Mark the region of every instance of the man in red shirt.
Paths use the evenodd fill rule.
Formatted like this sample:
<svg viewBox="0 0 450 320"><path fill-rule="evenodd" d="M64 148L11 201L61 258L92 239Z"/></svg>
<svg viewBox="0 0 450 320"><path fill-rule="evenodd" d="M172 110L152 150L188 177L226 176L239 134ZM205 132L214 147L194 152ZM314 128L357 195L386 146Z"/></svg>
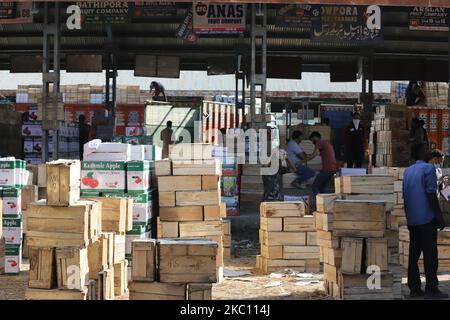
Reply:
<svg viewBox="0 0 450 320"><path fill-rule="evenodd" d="M322 169L316 177L313 183L312 188L315 195L326 192L326 188L329 182L333 177L337 169L336 159L334 149L332 145L327 141L321 139L321 134L316 131L311 133L309 138L315 146L314 152L307 158L312 158L316 157L320 153L322 160Z"/></svg>

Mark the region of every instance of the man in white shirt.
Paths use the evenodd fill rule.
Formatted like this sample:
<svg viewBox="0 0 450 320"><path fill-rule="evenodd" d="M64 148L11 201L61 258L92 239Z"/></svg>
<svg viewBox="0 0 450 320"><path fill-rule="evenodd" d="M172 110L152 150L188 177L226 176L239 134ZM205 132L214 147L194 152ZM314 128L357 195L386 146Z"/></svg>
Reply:
<svg viewBox="0 0 450 320"><path fill-rule="evenodd" d="M302 161L306 161L311 160L307 154L303 150L299 144L301 142L302 132L298 131L294 131L292 134L292 139L288 143L286 148L287 150L289 160L295 167L297 178L292 184L294 187L304 189L305 187L304 183L311 178L315 176L315 172L303 164L302 165Z"/></svg>

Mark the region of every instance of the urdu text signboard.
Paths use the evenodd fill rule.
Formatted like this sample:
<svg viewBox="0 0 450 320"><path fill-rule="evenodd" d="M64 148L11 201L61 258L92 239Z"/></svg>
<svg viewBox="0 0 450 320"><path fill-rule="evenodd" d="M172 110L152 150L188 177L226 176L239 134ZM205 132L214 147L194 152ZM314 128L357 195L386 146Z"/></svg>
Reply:
<svg viewBox="0 0 450 320"><path fill-rule="evenodd" d="M245 16L246 4L232 4L208 3L198 2L193 4L193 27L194 33L199 34L236 33L241 33L245 31Z"/></svg>
<svg viewBox="0 0 450 320"><path fill-rule="evenodd" d="M319 18L312 21L311 36L311 40L319 42L342 42L362 44L375 44L383 41L381 25L381 9L377 6L343 6L323 5L321 8ZM374 21L377 21L378 27L374 27Z"/></svg>
<svg viewBox="0 0 450 320"><path fill-rule="evenodd" d="M448 10L446 8L430 7L413 7L409 13L409 29L412 30L435 31L440 31L449 32Z"/></svg>
<svg viewBox="0 0 450 320"><path fill-rule="evenodd" d="M141 19L148 18L174 17L176 16L177 12L177 8L175 2L169 1L137 1L134 5L133 14L133 18Z"/></svg>
<svg viewBox="0 0 450 320"><path fill-rule="evenodd" d="M32 2L0 2L0 24L18 24L33 23L32 6Z"/></svg>
<svg viewBox="0 0 450 320"><path fill-rule="evenodd" d="M81 17L82 23L97 24L121 24L129 22L130 15L133 5L134 4L123 1L107 1L103 2L98 1L94 2L77 2L76 5L80 6L81 12Z"/></svg>

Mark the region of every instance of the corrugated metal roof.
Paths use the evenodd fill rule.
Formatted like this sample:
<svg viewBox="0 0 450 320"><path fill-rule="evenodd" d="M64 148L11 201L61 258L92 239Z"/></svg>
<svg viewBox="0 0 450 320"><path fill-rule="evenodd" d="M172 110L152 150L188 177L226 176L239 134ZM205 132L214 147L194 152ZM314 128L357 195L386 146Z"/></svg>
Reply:
<svg viewBox="0 0 450 320"><path fill-rule="evenodd" d="M148 89L150 82L156 80L164 84L166 90L174 91L181 90L204 91L211 91L215 90L220 91L234 90L235 82L234 75L208 76L206 72L202 71L181 71L179 79L136 77L135 78L132 71L119 71L117 81L117 85L138 85L143 89ZM327 92L360 92L362 87L361 81L340 83L331 83L327 73L302 73L302 80L288 80L268 79L267 86L267 91L286 91L290 92L294 91ZM16 89L18 85L42 84L42 75L38 74L12 74L5 71L0 71L0 90L9 90ZM61 85L76 84L104 85L105 81L105 74L97 73L67 73L63 71L61 75ZM390 92L390 82L386 81L374 81L374 93L386 93Z"/></svg>

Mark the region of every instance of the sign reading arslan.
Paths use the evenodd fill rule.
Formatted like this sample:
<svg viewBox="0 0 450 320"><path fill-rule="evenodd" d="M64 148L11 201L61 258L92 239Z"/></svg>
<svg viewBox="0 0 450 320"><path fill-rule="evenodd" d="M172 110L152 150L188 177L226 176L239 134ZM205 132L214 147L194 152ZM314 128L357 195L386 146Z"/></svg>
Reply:
<svg viewBox="0 0 450 320"><path fill-rule="evenodd" d="M230 4L208 3L197 2L193 4L193 27L196 34L232 33L241 33L245 31L245 14L246 4Z"/></svg>
<svg viewBox="0 0 450 320"><path fill-rule="evenodd" d="M410 19L409 28L411 30L438 31L442 31L444 32L449 31L448 18L448 12L446 8L426 7L414 7L409 13L409 21Z"/></svg>

